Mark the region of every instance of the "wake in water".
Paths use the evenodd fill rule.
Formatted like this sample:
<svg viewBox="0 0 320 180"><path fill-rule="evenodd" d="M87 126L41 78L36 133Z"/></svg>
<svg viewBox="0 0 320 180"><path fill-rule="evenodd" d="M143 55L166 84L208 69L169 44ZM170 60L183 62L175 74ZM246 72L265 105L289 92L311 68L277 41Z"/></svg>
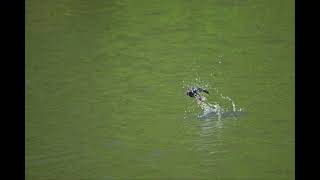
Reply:
<svg viewBox="0 0 320 180"><path fill-rule="evenodd" d="M230 117L236 118L239 115L243 113L243 109L237 107L235 103L231 98L227 96L223 96L222 93L218 92L217 88L213 88L214 92L214 94L213 95L220 99L220 104L216 102L212 103L212 104L208 102L208 101L204 94L205 92L208 96L209 94L209 85L203 85L203 83L197 83L192 85L186 86L187 90L187 91L186 95L190 97L194 98L197 104L202 110L202 114L198 115L199 118L204 119L209 119L213 117L217 117L219 121L223 118Z"/></svg>

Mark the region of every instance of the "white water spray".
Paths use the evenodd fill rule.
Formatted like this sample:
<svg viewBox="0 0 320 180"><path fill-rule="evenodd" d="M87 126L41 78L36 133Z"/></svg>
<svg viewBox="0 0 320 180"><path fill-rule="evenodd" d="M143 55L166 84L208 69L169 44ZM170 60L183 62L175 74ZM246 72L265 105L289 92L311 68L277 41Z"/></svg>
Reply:
<svg viewBox="0 0 320 180"><path fill-rule="evenodd" d="M184 80L183 83L183 88L187 88L188 89L196 87L200 87L209 91L211 97L218 98L218 102L210 103L209 103L207 99L204 95L200 95L200 100L197 98L195 98L195 101L202 111L202 114L198 115L199 118L203 118L206 119L210 117L217 117L219 121L220 120L224 117L231 115L235 117L234 115L242 110L241 108L237 108L236 104L230 97L226 96L219 92L217 88L211 88L209 84L205 82L200 80L200 78L196 78L194 83L186 84ZM195 112L193 108L191 112Z"/></svg>

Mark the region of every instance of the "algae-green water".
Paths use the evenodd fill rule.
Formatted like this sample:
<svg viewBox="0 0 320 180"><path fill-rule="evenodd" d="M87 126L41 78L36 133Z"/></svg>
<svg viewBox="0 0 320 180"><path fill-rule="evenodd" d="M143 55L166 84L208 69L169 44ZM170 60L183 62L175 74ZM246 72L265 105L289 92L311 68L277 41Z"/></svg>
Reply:
<svg viewBox="0 0 320 180"><path fill-rule="evenodd" d="M294 32L294 0L205 0L201 1L189 0L110 0L106 1L94 0L59 0L45 1L27 0L25 6L25 69L25 178L33 180L58 179L56 180L150 179L295 179L295 155L294 77L295 45ZM232 109L232 103L245 113L238 116L231 116L219 119L214 117L203 119L198 116L203 111L197 105L194 99L186 96L187 87L206 85L210 93L207 97L207 102L221 105L226 112Z"/></svg>

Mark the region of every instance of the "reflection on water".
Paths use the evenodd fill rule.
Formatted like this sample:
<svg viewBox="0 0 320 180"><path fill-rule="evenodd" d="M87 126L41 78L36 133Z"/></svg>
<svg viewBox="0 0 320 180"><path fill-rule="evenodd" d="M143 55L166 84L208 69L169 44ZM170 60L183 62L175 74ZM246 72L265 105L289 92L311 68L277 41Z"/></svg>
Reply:
<svg viewBox="0 0 320 180"><path fill-rule="evenodd" d="M218 119L214 120L210 119L207 119L199 121L197 134L195 134L193 141L194 149L199 155L201 159L201 161L199 161L199 166L201 167L199 171L202 173L209 174L217 174L214 171L219 163L219 161L221 158L223 154L227 152L227 150L223 148L224 143L222 138L223 134L223 121Z"/></svg>
<svg viewBox="0 0 320 180"><path fill-rule="evenodd" d="M192 139L193 150L198 153L202 160L199 163L201 173L209 174L214 175L219 172L214 172L219 164L219 160L224 157L229 150L225 148L225 144L223 136L224 132L224 123L228 121L238 120L238 117L242 116L245 112L230 97L226 96L219 92L217 87L212 88L210 84L204 81L200 81L200 78L196 78L195 82L188 83L188 84L184 82L184 88L197 87L205 88L211 93L206 97L200 97L205 101L200 101L195 98L187 102L187 106L184 113L184 125L187 126L196 128L193 134Z"/></svg>

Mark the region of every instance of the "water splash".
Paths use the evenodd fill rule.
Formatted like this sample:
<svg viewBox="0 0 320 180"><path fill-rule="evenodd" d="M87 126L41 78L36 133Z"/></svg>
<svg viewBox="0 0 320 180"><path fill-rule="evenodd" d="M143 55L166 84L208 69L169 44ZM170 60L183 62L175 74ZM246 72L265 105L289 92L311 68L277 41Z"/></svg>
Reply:
<svg viewBox="0 0 320 180"><path fill-rule="evenodd" d="M202 101L195 99L196 103L202 111L200 115L199 113L196 117L207 120L207 119L216 118L219 120L223 118L230 117L230 116L236 119L237 116L243 112L242 108L238 107L235 102L231 98L220 93L217 87L212 88L209 83L206 82L200 79L200 77L197 77L194 82L187 83L183 80L183 88L185 89L189 89L195 87L200 87L209 90L210 94L210 98L215 98L217 102L209 103L209 101L205 96L201 96ZM194 106L191 106L192 108L185 111L184 119L187 119L189 113L194 114L196 110Z"/></svg>
<svg viewBox="0 0 320 180"><path fill-rule="evenodd" d="M212 104L205 102L199 102L202 104L199 104L200 108L203 110L202 114L198 115L199 118L203 118L207 119L208 117L214 115L212 116L217 116L218 120L221 120L222 116L224 112L224 110L218 103Z"/></svg>

